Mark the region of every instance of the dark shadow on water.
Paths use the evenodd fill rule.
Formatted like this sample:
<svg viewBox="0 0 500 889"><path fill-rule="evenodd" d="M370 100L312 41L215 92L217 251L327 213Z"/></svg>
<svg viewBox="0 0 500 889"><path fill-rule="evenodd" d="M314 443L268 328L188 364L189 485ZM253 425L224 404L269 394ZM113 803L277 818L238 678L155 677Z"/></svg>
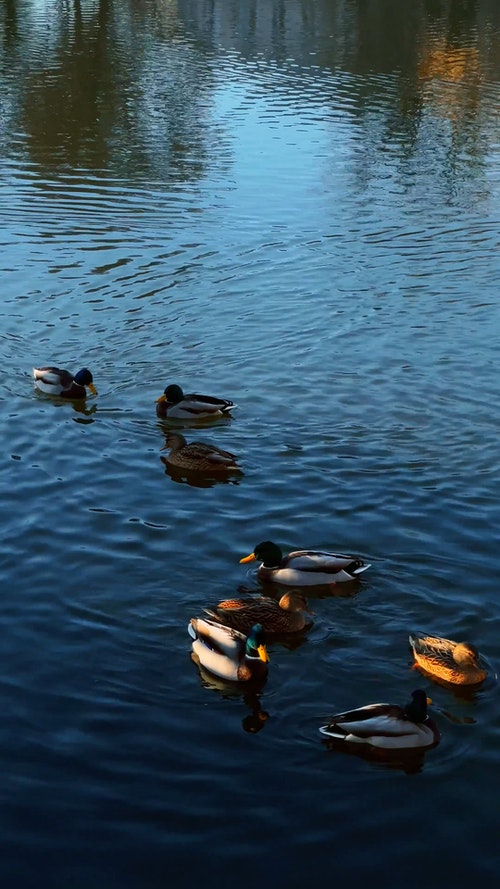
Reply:
<svg viewBox="0 0 500 889"><path fill-rule="evenodd" d="M423 770L425 755L428 750L433 748L409 750L384 750L367 747L359 747L347 744L343 740L328 739L321 742L328 750L363 759L375 767L396 771L402 771L406 774L418 774Z"/></svg>
<svg viewBox="0 0 500 889"><path fill-rule="evenodd" d="M265 595L279 600L284 593L292 591L303 594L307 598L323 599L328 598L354 598L362 590L364 585L361 580L354 580L350 582L324 585L302 586L295 585L291 586L275 583L271 583L259 580L261 587L261 592Z"/></svg>
<svg viewBox="0 0 500 889"><path fill-rule="evenodd" d="M79 399L73 400L66 398L52 396L35 390L35 396L37 400L46 404L51 404L58 408L63 407L71 406L74 412L81 416L73 417L73 421L86 424L94 422L93 416L97 411L97 403L88 404L87 399Z"/></svg>
<svg viewBox="0 0 500 889"><path fill-rule="evenodd" d="M242 718L242 727L245 732L255 734L263 729L269 716L267 712L263 710L260 704L260 696L268 678L246 682L230 682L212 674L203 667L194 653L191 653L191 659L198 669L202 686L215 692L225 699L232 698L241 698L250 712Z"/></svg>
<svg viewBox="0 0 500 889"><path fill-rule="evenodd" d="M277 634L269 633L267 634L272 641L273 645L277 643L287 650L292 651L298 650L301 647L308 641L307 632L312 629L312 625L302 631L294 633L284 634Z"/></svg>
<svg viewBox="0 0 500 889"><path fill-rule="evenodd" d="M89 408L84 403L72 402L73 408L75 412L84 415L84 416L73 417L74 422L86 425L95 422L95 418L93 416L97 411L97 404L92 404Z"/></svg>
<svg viewBox="0 0 500 889"><path fill-rule="evenodd" d="M225 427L231 424L232 416L223 416L212 418L209 417L200 419L192 420L164 418L158 418L158 428L164 435L169 430L175 430L179 431L183 429L189 430L210 428Z"/></svg>
<svg viewBox="0 0 500 889"><path fill-rule="evenodd" d="M165 457L160 456L161 461L165 467L165 474L175 482L201 488L209 488L219 484L227 484L238 485L243 472L236 470L215 476L209 473L195 472L169 466Z"/></svg>

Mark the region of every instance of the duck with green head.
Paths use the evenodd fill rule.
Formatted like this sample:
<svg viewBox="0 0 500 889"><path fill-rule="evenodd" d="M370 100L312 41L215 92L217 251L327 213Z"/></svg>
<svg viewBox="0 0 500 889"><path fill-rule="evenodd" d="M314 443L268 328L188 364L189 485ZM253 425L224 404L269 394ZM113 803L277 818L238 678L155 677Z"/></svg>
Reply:
<svg viewBox="0 0 500 889"><path fill-rule="evenodd" d="M251 554L241 559L239 563L246 563L259 559L261 563L258 569L258 577L263 581L295 586L306 586L335 584L357 580L360 574L371 566L358 557L313 550L305 550L293 551L284 556L280 547L271 541L263 541L256 546Z"/></svg>
<svg viewBox="0 0 500 889"><path fill-rule="evenodd" d="M188 421L206 419L216 419L223 416L230 416L230 411L237 407L232 401L194 393L185 394L180 386L176 384L170 384L165 388L164 392L156 402L156 412L158 417L162 419L170 419Z"/></svg>
<svg viewBox="0 0 500 889"><path fill-rule="evenodd" d="M440 739L439 730L427 711L427 705L430 701L423 689L417 689L411 694L411 699L404 707L395 704L383 703L370 704L332 716L327 723L320 728L321 734L334 741L343 742L349 745L365 745L375 748L389 750L407 750L437 746Z"/></svg>
<svg viewBox="0 0 500 889"><path fill-rule="evenodd" d="M221 624L208 618L192 618L188 626L188 632L193 640L192 651L195 658L204 668L214 675L226 680L238 682L266 678L269 659L265 642L265 637L262 627L258 624L252 627L247 636L233 628Z"/></svg>
<svg viewBox="0 0 500 889"><path fill-rule="evenodd" d="M32 369L36 387L42 392L49 395L72 400L82 399L87 397L87 387L92 394L96 395L97 391L94 385L92 374L88 368L83 368L74 375L69 371L53 366Z"/></svg>

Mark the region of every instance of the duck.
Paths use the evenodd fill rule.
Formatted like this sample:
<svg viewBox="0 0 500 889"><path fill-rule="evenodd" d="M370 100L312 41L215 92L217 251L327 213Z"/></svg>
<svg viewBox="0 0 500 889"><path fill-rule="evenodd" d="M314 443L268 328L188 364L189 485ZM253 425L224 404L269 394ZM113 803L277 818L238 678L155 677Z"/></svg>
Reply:
<svg viewBox="0 0 500 889"><path fill-rule="evenodd" d="M165 459L166 466L182 469L192 472L215 473L236 471L241 472L236 456L213 445L201 442L194 442L188 443L182 434L171 432L167 435L165 447L170 448L170 453Z"/></svg>
<svg viewBox="0 0 500 889"><path fill-rule="evenodd" d="M328 723L319 729L320 733L335 741L341 741L351 745L366 745L371 748L390 750L406 750L431 747L439 744L440 736L438 728L427 712L427 704L431 702L422 688L412 692L411 699L404 707L395 704L383 703L373 703L332 716Z"/></svg>
<svg viewBox="0 0 500 889"><path fill-rule="evenodd" d="M33 369L33 376L35 380L35 384L38 389L46 394L53 396L77 400L88 397L86 389L88 388L92 394L97 395L97 391L94 385L92 374L88 368L83 368L74 375L67 370L52 366Z"/></svg>
<svg viewBox="0 0 500 889"><path fill-rule="evenodd" d="M212 419L228 415L236 406L232 401L193 393L186 395L178 384L171 384L166 387L163 394L156 400L156 410L157 416L163 419L189 420Z"/></svg>
<svg viewBox="0 0 500 889"><path fill-rule="evenodd" d="M215 621L232 627L244 633L249 631L252 626L257 623L261 625L266 634L283 634L299 632L310 627L313 623L304 612L307 611L307 600L301 593L287 592L277 601L270 597L262 596L255 598L246 597L229 599L220 602L212 609L205 609L206 613Z"/></svg>
<svg viewBox="0 0 500 889"><path fill-rule="evenodd" d="M479 663L479 652L473 644L465 641L459 642L440 637L411 633L409 637L409 643L412 649L415 661L415 665L431 676L458 685L473 685L481 683L486 677L487 672Z"/></svg>
<svg viewBox="0 0 500 889"><path fill-rule="evenodd" d="M204 669L223 679L238 682L264 678L267 676L269 659L266 646L264 632L260 624L255 624L246 635L231 627L226 626L208 618L191 618L187 630L193 640L192 651L195 658Z"/></svg>
<svg viewBox="0 0 500 889"><path fill-rule="evenodd" d="M279 546L270 541L263 541L256 546L251 554L241 559L240 563L247 563L257 559L261 560L257 576L263 581L268 581L293 586L307 586L333 584L356 580L361 573L367 570L370 566L357 557L312 550L304 550L294 551L285 556Z"/></svg>

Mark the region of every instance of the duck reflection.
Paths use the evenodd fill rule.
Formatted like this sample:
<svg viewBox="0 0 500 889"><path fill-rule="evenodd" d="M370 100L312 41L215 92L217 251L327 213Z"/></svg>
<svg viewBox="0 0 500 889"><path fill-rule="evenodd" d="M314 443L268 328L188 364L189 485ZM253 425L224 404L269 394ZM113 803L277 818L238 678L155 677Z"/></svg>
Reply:
<svg viewBox="0 0 500 889"><path fill-rule="evenodd" d="M309 599L342 598L353 598L358 595L365 585L361 579L337 584L306 586L294 585L293 590L296 594L301 594ZM279 598L285 594L290 592L290 586L273 582L269 582L259 579L261 586L260 592L266 596Z"/></svg>
<svg viewBox="0 0 500 889"><path fill-rule="evenodd" d="M97 405L93 403L90 407L73 401L72 405L75 412L84 416L73 417L74 422L87 425L96 421L93 416L97 411Z"/></svg>
<svg viewBox="0 0 500 889"><path fill-rule="evenodd" d="M173 481L179 484L185 484L200 488L210 488L220 484L239 485L240 481L238 475L243 473L225 476L211 477L203 473L195 472L190 472L170 466L166 457L160 456L161 461L165 467L165 474Z"/></svg>
<svg viewBox="0 0 500 889"><path fill-rule="evenodd" d="M263 729L269 717L268 712L262 709L260 701L260 694L266 682L265 678L244 683L229 682L218 677L207 671L200 662L198 657L192 651L191 658L197 667L202 685L218 694L224 699L233 698L241 698L245 705L249 709L249 713L242 718L242 728L246 732L254 735Z"/></svg>
<svg viewBox="0 0 500 889"><path fill-rule="evenodd" d="M160 418L160 422L157 424L159 429L164 433L168 431L179 431L185 428L189 425L189 430L205 430L231 426L232 416L227 414L219 417L209 417L190 420L188 424L186 420L168 417Z"/></svg>
<svg viewBox="0 0 500 889"><path fill-rule="evenodd" d="M343 741L332 739L325 740L321 743L330 751L340 751L344 754L354 756L367 762L376 767L397 771L402 771L407 774L419 774L423 769L426 750L383 750L371 748L362 748L347 746Z"/></svg>
<svg viewBox="0 0 500 889"><path fill-rule="evenodd" d="M69 404L74 412L80 416L71 418L76 422L83 423L89 423L94 422L93 416L97 411L97 405L95 403L88 405L85 399L79 399L73 400L66 398L55 396L51 396L39 391L35 390L34 395L37 400L44 403L53 405L57 408L67 408Z"/></svg>

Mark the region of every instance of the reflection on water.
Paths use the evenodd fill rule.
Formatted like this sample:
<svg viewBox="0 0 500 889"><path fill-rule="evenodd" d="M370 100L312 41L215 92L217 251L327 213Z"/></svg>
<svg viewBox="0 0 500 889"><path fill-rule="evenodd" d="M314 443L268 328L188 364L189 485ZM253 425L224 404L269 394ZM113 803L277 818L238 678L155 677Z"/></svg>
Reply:
<svg viewBox="0 0 500 889"><path fill-rule="evenodd" d="M309 598L319 599L332 598L344 598L348 599L357 596L362 590L365 583L360 580L354 580L351 582L344 582L335 584L307 586L294 585L293 590ZM261 593L278 599L287 592L290 592L290 587L282 584L270 583L258 578L258 581L261 586Z"/></svg>
<svg viewBox="0 0 500 889"><path fill-rule="evenodd" d="M243 472L235 470L232 470L230 474L212 474L209 472L191 471L181 468L175 467L170 465L166 457L160 456L161 461L165 467L165 474L175 482L201 488L209 488L220 484L235 485L239 485Z"/></svg>
<svg viewBox="0 0 500 889"><path fill-rule="evenodd" d="M201 682L204 688L209 689L219 694L223 698L240 698L250 712L242 718L242 727L245 732L255 734L263 729L269 717L269 713L261 708L260 698L267 679L263 678L246 682L230 682L216 676L205 669L194 652L191 652L191 658L198 668Z"/></svg>
<svg viewBox="0 0 500 889"><path fill-rule="evenodd" d="M158 422L158 427L163 434L165 434L165 430L169 429L178 431L187 429L191 430L200 429L210 429L220 427L226 427L231 425L232 420L232 416L219 416L221 417L210 418L208 417L200 419L189 420L189 424L185 421L173 418L163 418ZM165 442L164 448L169 447Z"/></svg>
<svg viewBox="0 0 500 889"><path fill-rule="evenodd" d="M337 754L357 757L377 767L390 770L401 771L407 774L419 774L423 769L427 750L418 749L414 750L385 750L352 745L348 745L343 741L332 739L325 739L321 742L328 751L333 751Z"/></svg>
<svg viewBox="0 0 500 889"><path fill-rule="evenodd" d="M67 410L69 404L75 413L82 414L89 419L97 412L98 408L96 403L89 404L89 399L85 400L81 399L73 401L66 398L60 398L56 396L46 395L35 390L34 394L34 398L42 404L49 405L54 405L55 408L60 408ZM82 417L72 418L77 422L86 422Z"/></svg>

